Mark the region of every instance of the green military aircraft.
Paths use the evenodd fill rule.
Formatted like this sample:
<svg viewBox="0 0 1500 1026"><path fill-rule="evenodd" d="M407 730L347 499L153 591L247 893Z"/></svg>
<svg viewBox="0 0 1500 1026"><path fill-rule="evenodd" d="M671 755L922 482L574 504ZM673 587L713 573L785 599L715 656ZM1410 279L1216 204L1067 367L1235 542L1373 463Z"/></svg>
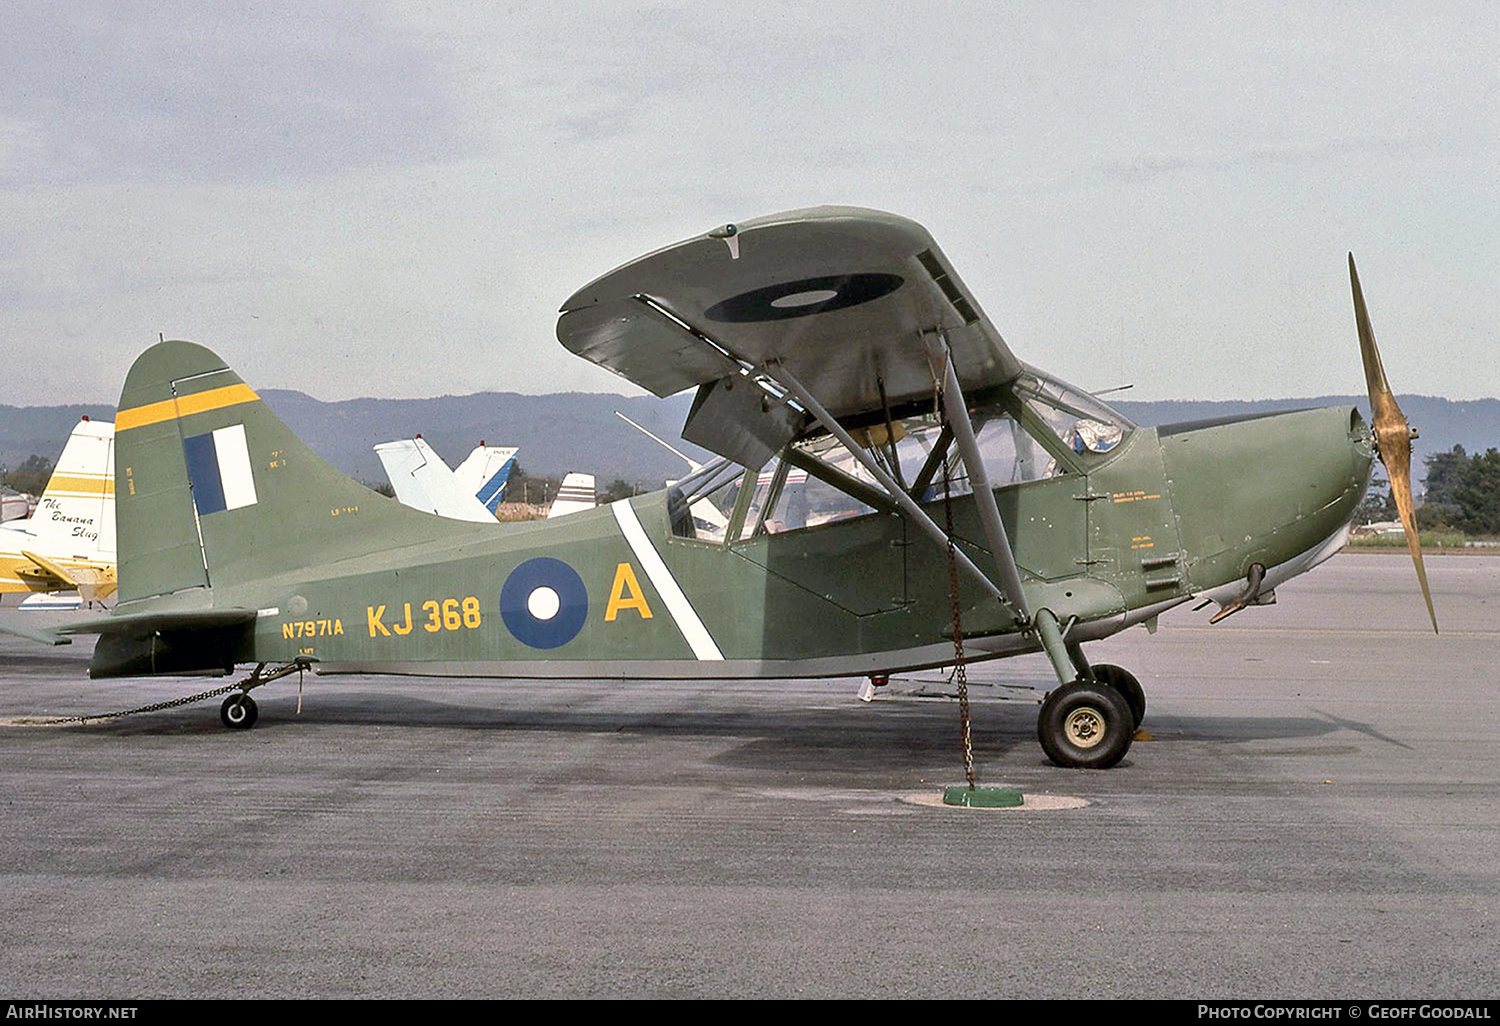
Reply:
<svg viewBox="0 0 1500 1026"><path fill-rule="evenodd" d="M564 346L661 396L698 388L682 435L722 456L667 489L545 523L483 524L446 520L393 503L344 477L303 446L219 356L191 342L163 341L140 356L127 376L116 417L119 598L111 616L58 631L100 635L89 670L94 678L232 672L237 664L257 664L220 710L227 727L251 727L258 713L249 692L292 671L622 680L882 676L954 662L956 638L968 660L1044 651L1060 682L1042 704L1037 729L1045 753L1061 766L1108 767L1125 755L1146 706L1140 683L1121 667L1089 664L1082 647L1198 597L1219 603L1221 616L1269 599L1273 588L1336 552L1367 485L1376 447L1388 466L1411 538L1408 427L1390 398L1356 281L1352 284L1377 433L1349 406L1143 429L1091 396L1017 360L924 228L894 214L824 207L731 224L640 258L587 285L564 304L556 332Z"/></svg>

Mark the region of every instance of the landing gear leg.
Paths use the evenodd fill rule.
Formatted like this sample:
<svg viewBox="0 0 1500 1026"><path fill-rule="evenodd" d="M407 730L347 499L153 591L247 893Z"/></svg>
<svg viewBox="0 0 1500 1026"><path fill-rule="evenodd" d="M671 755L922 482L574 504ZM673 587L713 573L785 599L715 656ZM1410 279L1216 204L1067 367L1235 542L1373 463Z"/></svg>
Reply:
<svg viewBox="0 0 1500 1026"><path fill-rule="evenodd" d="M247 678L239 683L240 691L227 697L221 706L220 713L221 721L225 727L237 730L245 730L254 726L258 718L258 706L248 693L253 689L295 672L300 672L308 668L312 661L304 657L267 671L265 663L259 663Z"/></svg>

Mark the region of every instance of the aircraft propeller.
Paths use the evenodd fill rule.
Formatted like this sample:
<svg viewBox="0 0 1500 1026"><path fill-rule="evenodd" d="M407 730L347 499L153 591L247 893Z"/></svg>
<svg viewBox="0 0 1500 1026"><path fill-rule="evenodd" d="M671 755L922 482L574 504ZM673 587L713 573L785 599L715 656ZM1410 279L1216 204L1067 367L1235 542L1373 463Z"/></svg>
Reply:
<svg viewBox="0 0 1500 1026"><path fill-rule="evenodd" d="M1387 471L1393 498L1400 516L1410 552L1435 633L1438 628L1422 556L1411 490L1411 439L1417 435L1399 408L1388 384L1373 333L1352 254L1349 253L1349 266L1355 311L1377 452Z"/></svg>

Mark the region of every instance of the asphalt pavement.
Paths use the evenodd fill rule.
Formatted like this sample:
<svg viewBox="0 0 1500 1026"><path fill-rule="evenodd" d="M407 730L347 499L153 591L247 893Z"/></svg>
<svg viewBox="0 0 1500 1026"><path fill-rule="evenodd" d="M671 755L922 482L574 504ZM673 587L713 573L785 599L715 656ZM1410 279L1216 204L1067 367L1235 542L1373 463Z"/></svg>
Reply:
<svg viewBox="0 0 1500 1026"><path fill-rule="evenodd" d="M1030 800L1017 810L953 809L930 802L943 786L963 783L955 689L938 671L897 679L869 703L857 699L858 681L627 684L307 677L300 694L295 676L259 691L260 725L245 733L221 728L216 701L81 725L29 726L32 718L100 713L169 700L222 683L210 680L88 681L88 643L52 649L0 636L0 924L0 995L7 998L570 997L1496 998L1500 991L1500 729L1494 664L1500 648L1500 557L1428 557L1442 635L1432 635L1409 563L1398 556L1348 553L1282 588L1278 605L1247 610L1216 626L1187 608L1088 648L1092 660L1128 666L1147 688L1146 732L1116 769L1094 772L1053 768L1035 742L1035 708L1052 675L1037 656L971 666L978 782L1020 788Z"/></svg>

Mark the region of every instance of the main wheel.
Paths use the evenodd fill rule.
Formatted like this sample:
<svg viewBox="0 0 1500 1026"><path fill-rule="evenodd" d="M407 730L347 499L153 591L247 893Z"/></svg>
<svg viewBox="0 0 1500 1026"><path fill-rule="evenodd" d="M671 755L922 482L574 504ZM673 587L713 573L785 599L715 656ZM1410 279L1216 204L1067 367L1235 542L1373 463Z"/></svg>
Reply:
<svg viewBox="0 0 1500 1026"><path fill-rule="evenodd" d="M1109 663L1093 666L1093 672L1097 681L1120 692L1126 699L1131 709L1134 720L1134 728L1138 729L1144 717L1146 706L1146 699L1144 691L1137 678L1124 668Z"/></svg>
<svg viewBox="0 0 1500 1026"><path fill-rule="evenodd" d="M1128 752L1134 733L1134 716L1128 701L1120 691L1105 685L1076 680L1050 693L1042 705L1038 720L1038 738L1049 759L1059 766L1070 768L1107 768L1117 763Z"/></svg>
<svg viewBox="0 0 1500 1026"><path fill-rule="evenodd" d="M243 730L253 727L258 717L258 709L254 700L247 694L240 693L228 696L221 706L220 713L222 723L226 728Z"/></svg>

